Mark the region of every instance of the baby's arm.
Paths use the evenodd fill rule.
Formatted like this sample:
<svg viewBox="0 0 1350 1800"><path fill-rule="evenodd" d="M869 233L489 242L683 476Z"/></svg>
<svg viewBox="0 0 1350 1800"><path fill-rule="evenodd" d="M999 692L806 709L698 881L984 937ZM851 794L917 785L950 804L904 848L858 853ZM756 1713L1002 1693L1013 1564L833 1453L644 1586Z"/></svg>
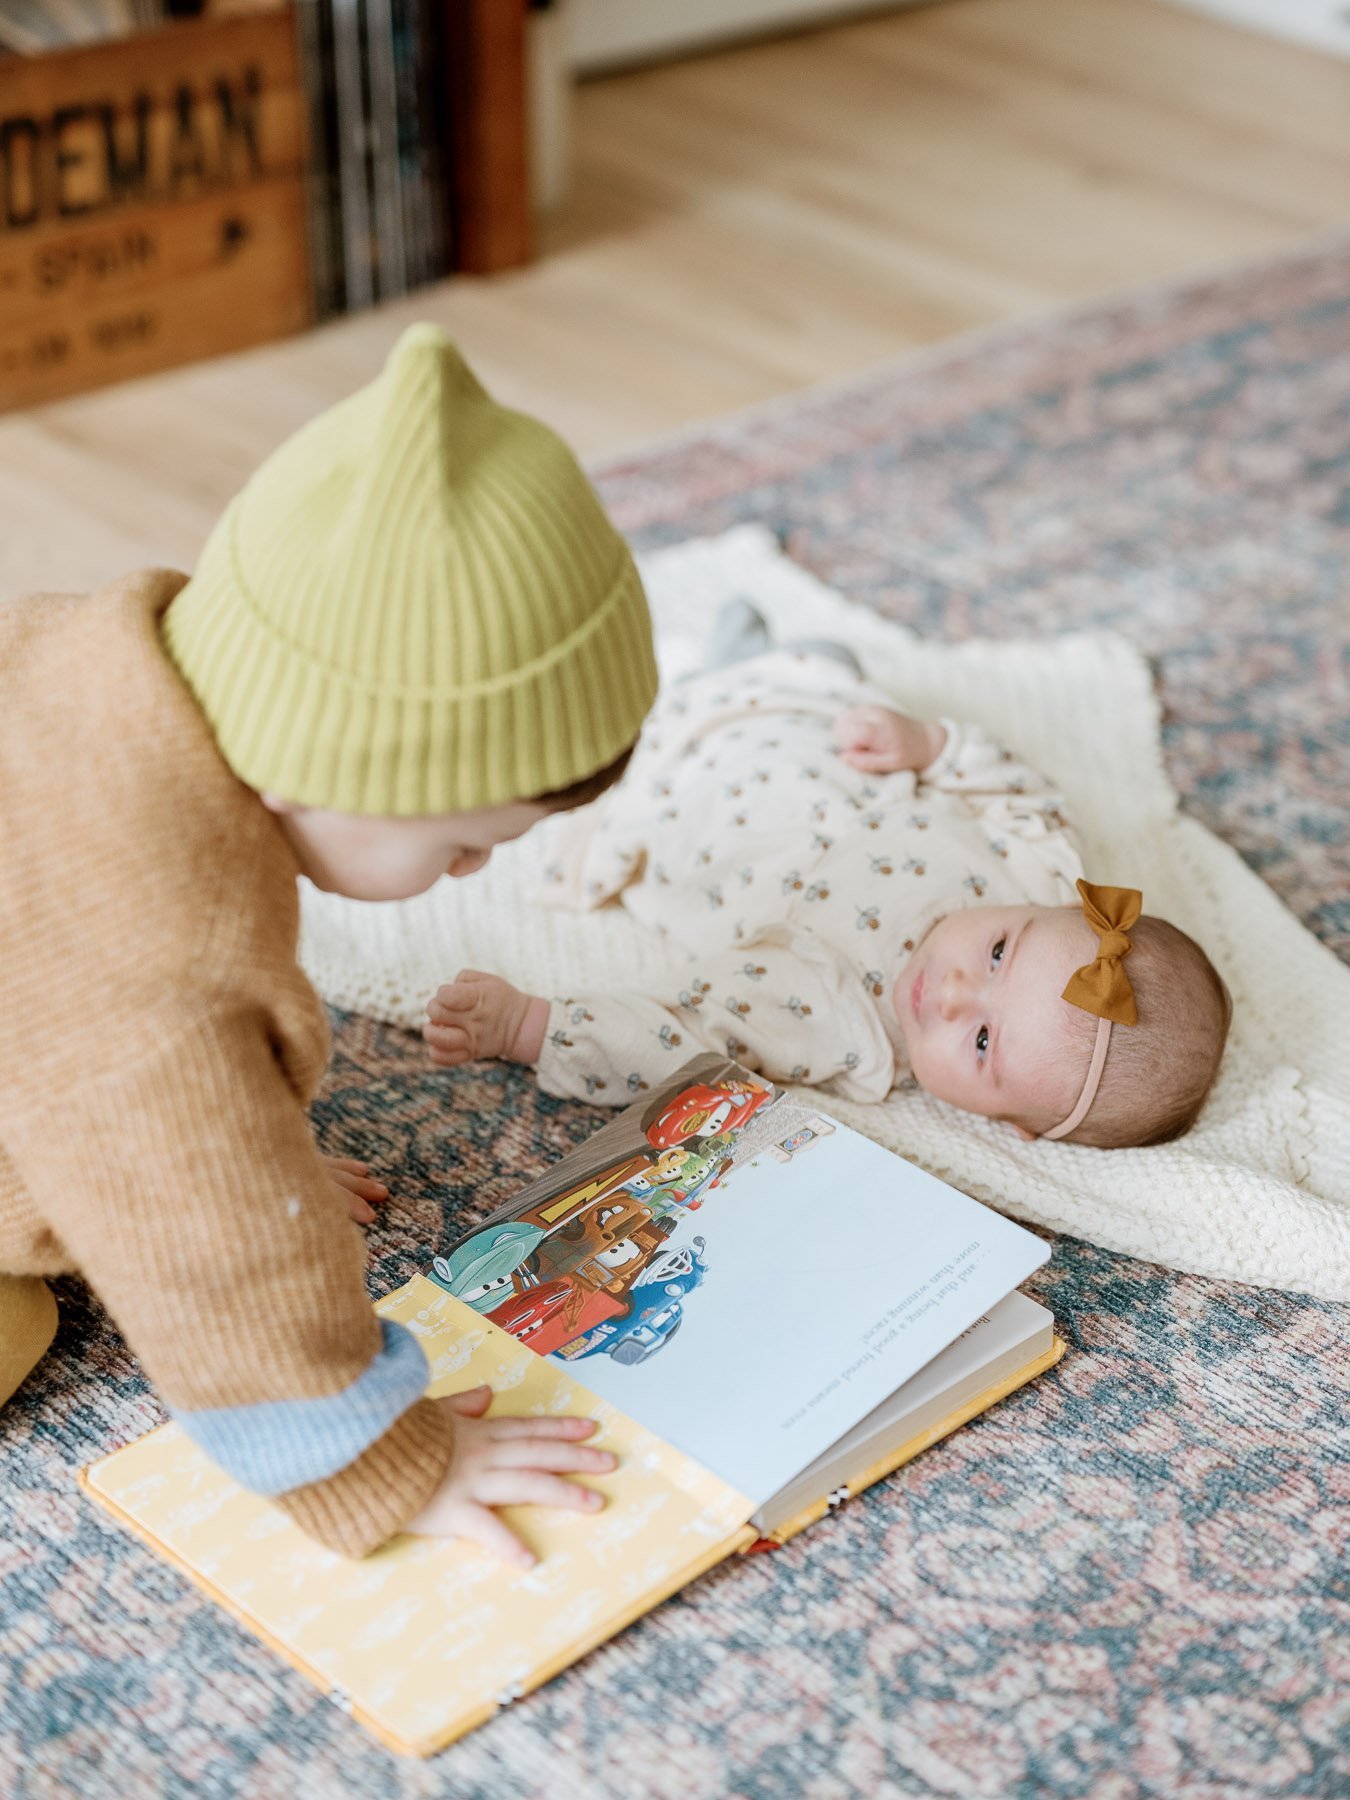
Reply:
<svg viewBox="0 0 1350 1800"><path fill-rule="evenodd" d="M1054 784L1040 772L1019 761L995 739L976 725L945 720L920 720L882 705L866 705L847 709L835 721L835 744L842 758L855 767L872 773L915 772L929 788L969 795L1017 795L1040 796L1056 792Z"/></svg>
<svg viewBox="0 0 1350 1800"><path fill-rule="evenodd" d="M488 1057L531 1063L547 1093L617 1105L665 1080L701 1049L732 1056L746 1067L780 1081L831 1085L847 1098L883 1098L893 1080L893 1055L884 1028L855 973L805 933L783 930L741 947L716 950L673 977L669 996L603 993L553 1002L523 993L498 977L467 970L432 998L425 1032L433 1060L445 1066Z"/></svg>

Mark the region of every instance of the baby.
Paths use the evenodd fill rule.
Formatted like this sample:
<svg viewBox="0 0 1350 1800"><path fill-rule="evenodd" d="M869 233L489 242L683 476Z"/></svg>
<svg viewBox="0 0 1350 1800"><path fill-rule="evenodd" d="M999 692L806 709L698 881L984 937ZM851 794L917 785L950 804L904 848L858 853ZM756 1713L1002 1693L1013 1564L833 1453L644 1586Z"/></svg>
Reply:
<svg viewBox="0 0 1350 1800"><path fill-rule="evenodd" d="M907 717L864 683L849 652L828 644L772 650L671 686L656 704L624 780L574 819L548 877L548 900L583 909L617 903L669 946L669 977L647 993L597 992L550 1000L523 993L495 975L465 969L429 1002L426 1035L434 1061L447 1065L490 1056L533 1064L545 1091L621 1105L702 1048L722 1052L776 1080L816 1085L853 1100L879 1101L907 1078L953 1106L1008 1122L1018 1133L1105 1147L1163 1143L1193 1123L1218 1069L1231 1011L1226 989L1203 950L1179 929L1139 912L1138 893L1086 884L1075 836L1052 785L973 725Z"/></svg>

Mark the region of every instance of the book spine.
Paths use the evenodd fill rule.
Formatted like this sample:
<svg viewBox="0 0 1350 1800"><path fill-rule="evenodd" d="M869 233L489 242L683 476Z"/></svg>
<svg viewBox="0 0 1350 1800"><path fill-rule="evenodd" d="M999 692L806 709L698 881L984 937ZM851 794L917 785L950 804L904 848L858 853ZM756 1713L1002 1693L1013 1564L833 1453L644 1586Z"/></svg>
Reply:
<svg viewBox="0 0 1350 1800"><path fill-rule="evenodd" d="M341 288L337 244L333 229L332 206L333 171L330 162L329 136L326 119L327 99L332 84L331 55L326 56L320 0L296 0L296 19L302 74L307 100L307 127L306 181L311 271L316 323L330 317L341 308Z"/></svg>
<svg viewBox="0 0 1350 1800"><path fill-rule="evenodd" d="M396 113L398 193L404 232L408 288L415 289L434 277L430 264L427 170L423 166L423 125L419 97L417 0L392 0L394 69Z"/></svg>
<svg viewBox="0 0 1350 1800"><path fill-rule="evenodd" d="M408 0L411 60L411 109L415 122L419 229L423 240L422 281L435 281L450 273L455 266L448 173L452 124L451 102L443 72L447 41L436 0Z"/></svg>
<svg viewBox="0 0 1350 1800"><path fill-rule="evenodd" d="M363 77L362 0L333 0L334 54L339 154L345 307L348 312L369 306L376 297L369 186L370 138Z"/></svg>
<svg viewBox="0 0 1350 1800"><path fill-rule="evenodd" d="M400 184L394 18L391 0L366 0L367 64L369 77L374 216L377 253L379 297L385 299L406 293L408 285L406 250Z"/></svg>

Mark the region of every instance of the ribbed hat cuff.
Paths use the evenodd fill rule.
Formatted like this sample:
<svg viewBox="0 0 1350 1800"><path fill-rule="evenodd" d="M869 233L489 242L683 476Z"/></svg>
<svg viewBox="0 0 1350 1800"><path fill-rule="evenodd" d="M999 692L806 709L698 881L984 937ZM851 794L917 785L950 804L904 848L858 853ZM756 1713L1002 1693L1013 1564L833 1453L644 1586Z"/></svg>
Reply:
<svg viewBox="0 0 1350 1800"><path fill-rule="evenodd" d="M343 671L326 669L308 652L279 636L241 589L230 551L234 507L214 533L197 573L169 608L165 626L166 645L211 724L223 756L243 782L295 804L365 815L405 817L474 810L563 788L608 765L634 740L657 689L645 597L626 548L613 587L579 630L524 669L450 694L370 688Z"/></svg>

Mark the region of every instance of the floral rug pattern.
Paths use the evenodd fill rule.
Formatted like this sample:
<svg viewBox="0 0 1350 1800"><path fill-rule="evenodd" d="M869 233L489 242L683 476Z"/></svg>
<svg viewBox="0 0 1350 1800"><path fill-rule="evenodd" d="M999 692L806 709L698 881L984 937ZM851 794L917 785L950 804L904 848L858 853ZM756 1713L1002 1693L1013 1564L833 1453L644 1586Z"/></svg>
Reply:
<svg viewBox="0 0 1350 1800"><path fill-rule="evenodd" d="M400 1762L80 1497L75 1470L155 1424L161 1414L115 1330L79 1283L61 1282L57 1346L0 1420L7 1526L0 1548L0 1794L26 1800L59 1796L176 1797L483 1796L485 1800L848 1799L883 1794L975 1800L1253 1800L1350 1792L1350 1528L1345 1309L1295 1296L1182 1277L1063 1238L1029 1289L1054 1310L1071 1348L1058 1368L781 1551L723 1566L546 1688L429 1764ZM703 428L608 465L600 484L621 526L643 547L761 519L809 566L852 597L929 633L1012 636L1107 623L1133 636L1159 668L1170 772L1188 807L1241 852L1340 957L1350 957L1350 248L1344 244L946 347L927 358ZM426 1264L445 1239L601 1121L589 1108L543 1098L514 1070L432 1071L409 1035L346 1017L316 1119L325 1148L366 1157L393 1181L396 1196L369 1237L372 1293L384 1293Z"/></svg>

